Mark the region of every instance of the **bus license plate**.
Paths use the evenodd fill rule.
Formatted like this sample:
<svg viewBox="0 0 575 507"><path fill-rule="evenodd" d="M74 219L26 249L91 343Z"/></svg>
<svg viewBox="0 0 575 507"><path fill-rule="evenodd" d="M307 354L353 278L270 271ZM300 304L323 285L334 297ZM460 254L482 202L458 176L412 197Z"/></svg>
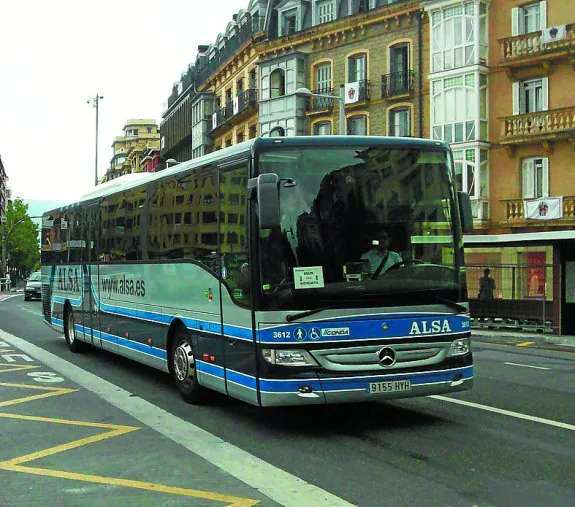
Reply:
<svg viewBox="0 0 575 507"><path fill-rule="evenodd" d="M399 381L377 382L373 382L369 384L368 392L371 394L385 393L398 392L406 392L411 390L411 384L410 380L397 380Z"/></svg>

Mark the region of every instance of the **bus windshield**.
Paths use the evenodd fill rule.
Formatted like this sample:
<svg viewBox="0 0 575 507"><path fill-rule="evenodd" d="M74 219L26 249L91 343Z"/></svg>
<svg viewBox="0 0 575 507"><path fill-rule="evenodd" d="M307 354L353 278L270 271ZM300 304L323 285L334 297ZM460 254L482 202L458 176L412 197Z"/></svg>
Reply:
<svg viewBox="0 0 575 507"><path fill-rule="evenodd" d="M465 301L465 293L460 235L453 227L460 222L454 218L454 192L449 153L443 149L424 149L398 145L291 148L260 152L258 162L259 173L276 173L280 179L280 228L259 231L260 295L263 309L310 309L326 307L363 307L407 305L442 301Z"/></svg>

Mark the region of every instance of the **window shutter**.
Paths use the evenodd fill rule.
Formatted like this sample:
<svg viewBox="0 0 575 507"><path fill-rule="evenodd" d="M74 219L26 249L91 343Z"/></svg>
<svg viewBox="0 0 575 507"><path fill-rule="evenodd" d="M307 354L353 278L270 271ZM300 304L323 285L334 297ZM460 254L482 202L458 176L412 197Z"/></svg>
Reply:
<svg viewBox="0 0 575 507"><path fill-rule="evenodd" d="M547 111L549 107L549 78L547 77L543 77L542 80L542 87L541 94L542 92L541 105L541 110L543 111Z"/></svg>
<svg viewBox="0 0 575 507"><path fill-rule="evenodd" d="M534 159L523 160L522 167L522 186L523 198L526 199L534 198Z"/></svg>
<svg viewBox="0 0 575 507"><path fill-rule="evenodd" d="M512 23L512 36L515 36L520 34L520 29L519 25L520 23L520 19L521 9L517 7L511 9Z"/></svg>
<svg viewBox="0 0 575 507"><path fill-rule="evenodd" d="M547 28L547 1L541 1L539 2L540 10L540 30Z"/></svg>
<svg viewBox="0 0 575 507"><path fill-rule="evenodd" d="M520 113L520 83L515 81L512 85L513 105L513 115L519 115Z"/></svg>
<svg viewBox="0 0 575 507"><path fill-rule="evenodd" d="M548 158L543 158L542 161L542 196L545 197L549 197L549 169Z"/></svg>

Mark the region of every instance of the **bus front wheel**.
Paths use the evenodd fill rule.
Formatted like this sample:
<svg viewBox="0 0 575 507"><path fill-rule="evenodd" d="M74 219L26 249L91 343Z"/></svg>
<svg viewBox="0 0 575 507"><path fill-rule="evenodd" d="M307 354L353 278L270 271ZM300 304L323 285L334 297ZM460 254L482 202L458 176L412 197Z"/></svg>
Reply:
<svg viewBox="0 0 575 507"><path fill-rule="evenodd" d="M191 337L187 331L182 328L178 328L174 334L171 347L171 365L170 370L175 383L182 397L187 403L198 404L204 400L205 396L205 389L198 383L195 357Z"/></svg>
<svg viewBox="0 0 575 507"><path fill-rule="evenodd" d="M76 353L80 352L85 348L85 344L79 340L76 335L75 325L74 314L72 307L68 304L65 311L64 318L64 332L66 341L71 352Z"/></svg>

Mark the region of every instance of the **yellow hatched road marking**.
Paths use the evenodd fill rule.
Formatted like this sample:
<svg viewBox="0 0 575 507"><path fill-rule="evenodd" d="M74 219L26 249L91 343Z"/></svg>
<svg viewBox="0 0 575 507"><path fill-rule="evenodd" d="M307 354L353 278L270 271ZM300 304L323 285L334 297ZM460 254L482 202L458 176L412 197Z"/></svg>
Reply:
<svg viewBox="0 0 575 507"><path fill-rule="evenodd" d="M8 463L0 463L0 469L8 471L20 472L45 476L102 484L114 485L184 496L217 501L228 503L229 507L252 507L260 502L256 500L191 489L170 486L148 482L117 478L85 474L15 465Z"/></svg>
<svg viewBox="0 0 575 507"><path fill-rule="evenodd" d="M534 344L536 342L532 341L527 341L519 343L518 342L517 346L522 347L526 347Z"/></svg>
<svg viewBox="0 0 575 507"><path fill-rule="evenodd" d="M2 373L18 371L22 370L35 369L40 368L40 366L23 365L5 364L0 364L0 374ZM0 349L3 353L4 351Z"/></svg>
<svg viewBox="0 0 575 507"><path fill-rule="evenodd" d="M27 389L31 389L43 391L49 391L44 393L0 402L0 407L4 407L27 402L39 399L42 399L66 394L78 391L77 389L63 388L57 388L24 384L4 383L0 383L0 386Z"/></svg>
<svg viewBox="0 0 575 507"><path fill-rule="evenodd" d="M251 507L258 504L258 500L227 495L206 491L178 487L142 481L77 473L33 467L21 465L26 463L94 443L111 439L141 429L138 427L95 422L71 420L20 414L0 413L0 418L54 424L58 424L105 429L111 430L99 434L55 446L8 460L0 463L0 470L16 472L102 484L107 484L195 498L225 502L230 507ZM3 382L0 386L7 387L45 391L40 394L0 402L0 407L3 407L70 393L78 391L78 389L62 388ZM14 371L38 368L38 366L20 365L1 365L10 367L10 369L4 369L0 372Z"/></svg>

